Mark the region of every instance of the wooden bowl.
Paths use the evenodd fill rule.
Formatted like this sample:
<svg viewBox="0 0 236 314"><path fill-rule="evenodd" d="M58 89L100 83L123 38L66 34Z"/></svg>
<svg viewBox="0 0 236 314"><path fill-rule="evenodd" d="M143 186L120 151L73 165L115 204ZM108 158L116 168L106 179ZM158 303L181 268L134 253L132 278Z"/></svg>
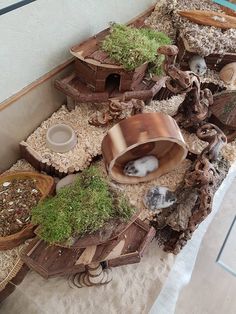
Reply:
<svg viewBox="0 0 236 314"><path fill-rule="evenodd" d="M144 113L133 116L118 123L109 130L102 142L102 152L108 174L116 181L121 183L134 184L151 180L171 171L176 168L178 164L184 160L188 151L180 130L175 120L171 117L162 113ZM159 161L159 166L155 171L151 172L144 177L126 176L123 172L124 167L128 162L149 155L155 155Z"/></svg>
<svg viewBox="0 0 236 314"><path fill-rule="evenodd" d="M6 181L12 181L15 179L36 179L36 186L39 190L41 192L42 196L40 200L41 201L47 197L47 196L53 192L55 186L54 184L54 180L52 177L34 172L24 172L18 171L20 172L14 172L4 175L0 175L0 184ZM35 225L30 223L23 228L23 229L16 233L4 237L0 237L0 250L6 250L11 249L23 243L26 239L34 237L34 232Z"/></svg>

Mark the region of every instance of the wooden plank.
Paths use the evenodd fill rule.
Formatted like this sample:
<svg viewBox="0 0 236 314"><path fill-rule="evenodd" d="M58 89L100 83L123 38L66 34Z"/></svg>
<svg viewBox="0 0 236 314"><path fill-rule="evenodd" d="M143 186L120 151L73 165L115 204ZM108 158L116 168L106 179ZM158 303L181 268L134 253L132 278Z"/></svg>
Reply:
<svg viewBox="0 0 236 314"><path fill-rule="evenodd" d="M1 292L0 290L0 303L6 299L9 295L13 293L16 288L17 287L13 284L9 282Z"/></svg>
<svg viewBox="0 0 236 314"><path fill-rule="evenodd" d="M76 56L78 56L78 55L84 58L86 58L87 55L91 54L95 51L99 49L99 47L97 44L97 38L94 36L88 39L80 44L76 45L71 48L71 52Z"/></svg>
<svg viewBox="0 0 236 314"><path fill-rule="evenodd" d="M108 267L116 267L129 264L138 263L142 260L141 259L138 252L135 252L130 254L124 255L123 255L115 259L107 261Z"/></svg>
<svg viewBox="0 0 236 314"><path fill-rule="evenodd" d="M123 75L125 73L124 70L125 69L115 68L100 68L99 71L97 71L96 79L101 80L105 80L110 74L114 74ZM132 74L133 76L133 71ZM132 79L132 76L131 77Z"/></svg>
<svg viewBox="0 0 236 314"><path fill-rule="evenodd" d="M118 243L111 251L106 257L106 260L108 260L116 258L121 255L122 252L124 248L125 242L125 240L123 239L118 242Z"/></svg>
<svg viewBox="0 0 236 314"><path fill-rule="evenodd" d="M105 64L120 66L122 67L118 62L113 59L112 60L109 56L100 63Z"/></svg>
<svg viewBox="0 0 236 314"><path fill-rule="evenodd" d="M144 250L155 235L155 230L147 224L138 219L130 225L117 239L100 244L98 246L94 245L79 249L62 247L48 244L38 238L34 239L29 245L26 252L22 253L22 259L29 267L37 272L45 278L46 278L79 272L85 270L85 265L88 265L92 263L99 263L106 260L110 266L116 266L139 262Z"/></svg>
<svg viewBox="0 0 236 314"><path fill-rule="evenodd" d="M18 285L23 281L29 270L29 267L25 264L23 264L22 268L20 270L17 274L11 281L14 285Z"/></svg>
<svg viewBox="0 0 236 314"><path fill-rule="evenodd" d="M21 157L29 162L36 170L41 171L41 159L40 155L39 155L31 148L30 148L26 142L22 141L20 144L20 153Z"/></svg>
<svg viewBox="0 0 236 314"><path fill-rule="evenodd" d="M73 250L57 246L49 245L43 241L38 238L34 239L27 249L27 251L21 255L22 260L32 269L41 274L44 278L48 278L53 276L62 275L69 273L71 269L76 268L76 270L81 269L82 272L85 268L81 265L75 265L77 259L79 254L83 253L83 250Z"/></svg>
<svg viewBox="0 0 236 314"><path fill-rule="evenodd" d="M84 62L78 59L75 63L75 68L76 72L79 76L81 80L85 82L85 83L88 82L94 86L95 86L96 80L96 68L95 70L90 67ZM69 83L70 81L66 82Z"/></svg>
<svg viewBox="0 0 236 314"><path fill-rule="evenodd" d="M89 58L93 59L102 63L104 60L108 58L108 54L105 52L101 50L98 50L96 51L90 55L89 54Z"/></svg>
<svg viewBox="0 0 236 314"><path fill-rule="evenodd" d="M55 80L54 84L56 88L65 94L73 99L77 102L93 102L98 103L103 102L108 100L109 96L108 92L99 92L95 93L80 82L77 83L79 83L77 88L73 87L73 82L70 82L67 84L64 83L63 80Z"/></svg>
<svg viewBox="0 0 236 314"><path fill-rule="evenodd" d="M134 74L132 80L131 89L135 89L135 87L139 84L140 84L144 77L147 69L148 64L147 63L135 69Z"/></svg>
<svg viewBox="0 0 236 314"><path fill-rule="evenodd" d="M202 25L213 26L218 28L225 29L236 28L236 18L225 14L212 11L191 10L187 10L185 11L180 11L176 12L181 16L184 17L193 22Z"/></svg>
<svg viewBox="0 0 236 314"><path fill-rule="evenodd" d="M94 246L89 246L85 248L83 252L80 256L78 260L76 261L75 265L77 265L82 264L87 265L91 263L95 254L97 246L93 245Z"/></svg>
<svg viewBox="0 0 236 314"><path fill-rule="evenodd" d="M68 174L68 173L61 172L53 166L51 165L49 166L45 163L43 161L37 152L29 146L26 142L22 141L20 144L20 153L22 158L26 160L37 170L41 172L42 171L46 172L49 175L56 176L60 178Z"/></svg>
<svg viewBox="0 0 236 314"><path fill-rule="evenodd" d="M95 92L104 92L104 91L106 87L106 80L104 79L96 79L95 86Z"/></svg>
<svg viewBox="0 0 236 314"><path fill-rule="evenodd" d="M123 78L122 76L119 88L120 93L121 92L123 92L131 90L131 88L132 80L123 79Z"/></svg>
<svg viewBox="0 0 236 314"><path fill-rule="evenodd" d="M143 242L140 246L139 249L139 253L141 257L142 257L146 248L151 242L155 236L156 232L156 231L152 226L151 228L148 232Z"/></svg>
<svg viewBox="0 0 236 314"><path fill-rule="evenodd" d="M93 261L97 261L101 262L106 260L106 256L111 252L114 247L115 246L119 243L120 239L119 236L117 239L109 241L104 245L101 245L97 246L97 249L93 259Z"/></svg>

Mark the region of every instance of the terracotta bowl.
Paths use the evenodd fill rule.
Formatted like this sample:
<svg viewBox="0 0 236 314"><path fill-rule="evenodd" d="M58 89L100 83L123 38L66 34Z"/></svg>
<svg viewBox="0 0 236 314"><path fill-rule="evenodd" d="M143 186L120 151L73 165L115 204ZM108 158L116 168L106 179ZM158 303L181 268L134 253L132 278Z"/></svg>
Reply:
<svg viewBox="0 0 236 314"><path fill-rule="evenodd" d="M60 153L64 153L69 151L75 146L77 142L77 138L75 133L73 129L69 126L64 124L56 124L54 125L48 129L46 136L46 141L47 147L51 149L52 151Z"/></svg>
<svg viewBox="0 0 236 314"><path fill-rule="evenodd" d="M52 177L34 172L22 172L14 172L4 175L0 175L0 184L7 181L12 181L15 179L36 179L36 185L42 195L40 201L44 199L53 192L55 187L54 180ZM23 229L16 233L5 237L0 237L0 250L6 250L11 249L23 243L26 239L33 238L34 234L35 225L30 223L23 228Z"/></svg>
<svg viewBox="0 0 236 314"><path fill-rule="evenodd" d="M133 116L118 123L109 130L102 142L102 152L108 174L117 182L131 184L148 181L156 178L176 168L185 158L188 151L180 130L175 120L171 117L162 113L144 113ZM149 155L153 155L159 160L159 166L155 171L151 172L144 177L127 176L123 172L124 167L128 162Z"/></svg>

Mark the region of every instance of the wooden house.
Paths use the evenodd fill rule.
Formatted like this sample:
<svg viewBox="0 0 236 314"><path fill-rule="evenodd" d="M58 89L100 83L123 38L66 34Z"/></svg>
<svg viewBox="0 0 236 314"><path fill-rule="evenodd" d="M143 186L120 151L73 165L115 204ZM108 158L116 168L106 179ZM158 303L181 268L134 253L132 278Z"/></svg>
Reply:
<svg viewBox="0 0 236 314"><path fill-rule="evenodd" d="M110 58L107 53L101 50L101 43L109 33L109 28L108 28L93 36L81 43L72 47L70 51L75 58L74 72L64 79L55 80L55 87L69 97L68 108L72 110L76 103L77 102L92 102L97 103L106 101L113 98L121 99L124 101L134 98L148 101L154 97L160 90L164 86L165 80L154 81L152 80L145 80L145 76L148 64L144 63L132 71L128 71L121 65ZM138 28L143 26L145 18L152 12L153 7L129 24Z"/></svg>

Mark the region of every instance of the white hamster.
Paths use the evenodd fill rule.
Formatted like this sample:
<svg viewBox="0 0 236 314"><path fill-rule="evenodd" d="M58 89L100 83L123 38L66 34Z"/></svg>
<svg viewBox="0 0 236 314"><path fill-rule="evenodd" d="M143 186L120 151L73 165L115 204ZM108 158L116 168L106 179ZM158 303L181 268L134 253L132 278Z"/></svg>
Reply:
<svg viewBox="0 0 236 314"><path fill-rule="evenodd" d="M189 61L189 66L191 70L191 71L200 76L205 74L207 70L207 66L204 58L198 55L194 55Z"/></svg>
<svg viewBox="0 0 236 314"><path fill-rule="evenodd" d="M129 161L125 166L123 171L125 175L130 176L143 177L147 175L149 173L154 171L158 168L159 164L159 163L158 159L154 156L147 156L131 161Z"/></svg>
<svg viewBox="0 0 236 314"><path fill-rule="evenodd" d="M154 186L148 190L144 198L144 205L150 210L155 211L160 209L169 207L174 204L177 200L175 193L163 186Z"/></svg>

